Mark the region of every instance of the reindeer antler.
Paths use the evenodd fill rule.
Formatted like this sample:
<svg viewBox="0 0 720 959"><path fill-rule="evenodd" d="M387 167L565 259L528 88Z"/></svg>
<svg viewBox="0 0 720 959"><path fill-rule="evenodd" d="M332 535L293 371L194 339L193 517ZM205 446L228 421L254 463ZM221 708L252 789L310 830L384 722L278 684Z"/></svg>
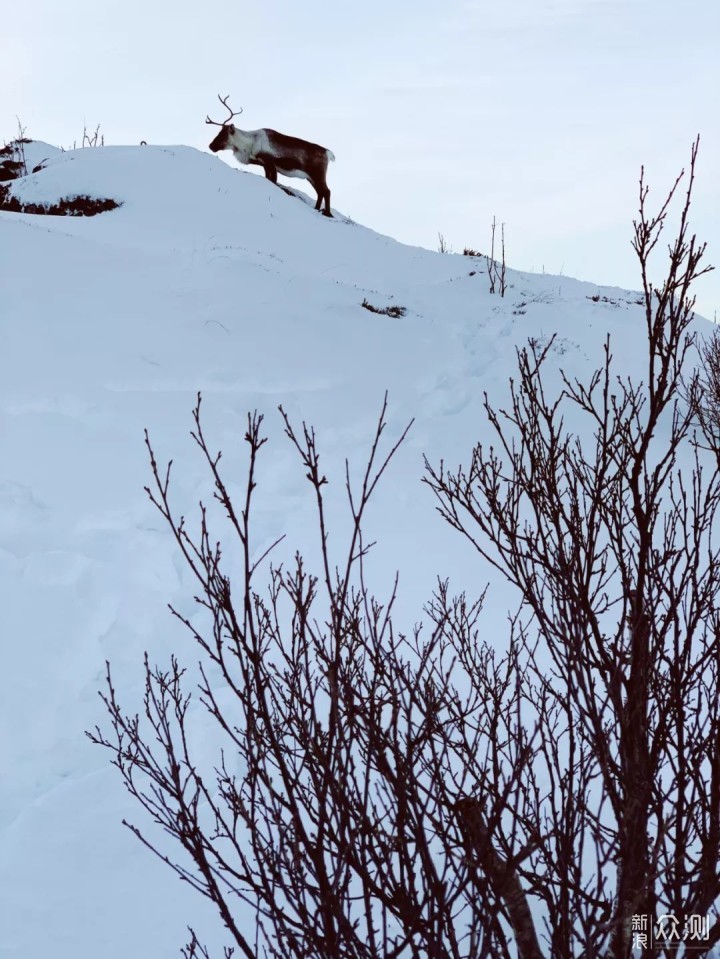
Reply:
<svg viewBox="0 0 720 959"><path fill-rule="evenodd" d="M241 107L239 111L233 112L227 102L229 98L229 94L223 99L218 93L218 98L228 111L229 111L230 115L224 122L219 122L211 120L209 116L206 116L206 124L218 125L222 127L227 125L233 117L238 115L243 112Z"/></svg>

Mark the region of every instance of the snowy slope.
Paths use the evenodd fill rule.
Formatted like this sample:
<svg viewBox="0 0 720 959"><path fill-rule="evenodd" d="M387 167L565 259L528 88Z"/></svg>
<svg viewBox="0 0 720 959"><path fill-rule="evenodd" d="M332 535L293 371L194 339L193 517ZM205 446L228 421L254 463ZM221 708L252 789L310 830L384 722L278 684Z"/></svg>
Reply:
<svg viewBox="0 0 720 959"><path fill-rule="evenodd" d="M166 610L168 601L192 613L192 584L142 487L150 481L142 428L148 427L160 461L175 458L174 503L192 517L198 498L211 499L209 478L188 435L196 392L203 391L205 431L214 447L222 448L230 489L243 484L245 414L258 407L271 440L263 450L256 528L258 554L283 531L289 533L275 560L301 549L312 559L318 546L308 485L280 426L279 402L294 420L315 424L329 485L332 546L345 528L343 458L362 467L384 392L389 391L389 432L393 439L413 416L417 421L379 491L369 517L368 535L379 542L373 562L374 586L386 591L395 568L401 569L399 614L406 629L417 619L438 575L451 577L455 588L479 591L489 577L459 538L444 527L421 480L423 452L434 462L465 460L483 428L482 391L502 399L515 363L515 347L532 337L558 336L554 364L583 377L600 362L600 345L609 331L626 370L642 377L644 331L637 295L552 276L509 272L506 298L490 295L483 260L407 247L341 217L329 220L258 176L232 169L216 158L186 147L109 147L60 153L43 144L32 144L49 161L44 169L12 183L13 194L28 202L50 202L79 193L118 200L119 209L89 219L0 213L0 655L4 685L0 713L0 956L10 959L164 959L176 956L191 922L212 947L223 940L215 915L119 825L123 816L138 819L103 751L87 742L82 731L105 719L97 696L107 659L111 659L121 702L137 707L144 649L161 662L174 650L194 661L190 640ZM512 594L499 584L488 601L488 629L502 641ZM407 313L394 318L362 309L363 298L378 307L401 304Z"/></svg>

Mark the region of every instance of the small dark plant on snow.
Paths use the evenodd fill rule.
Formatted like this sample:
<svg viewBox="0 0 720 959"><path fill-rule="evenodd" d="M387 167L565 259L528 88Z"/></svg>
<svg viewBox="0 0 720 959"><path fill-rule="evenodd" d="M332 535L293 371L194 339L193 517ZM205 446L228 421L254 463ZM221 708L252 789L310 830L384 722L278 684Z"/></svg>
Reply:
<svg viewBox="0 0 720 959"><path fill-rule="evenodd" d="M397 305L392 305L384 307L376 307L364 298L361 304L362 307L374 313L378 314L387 315L393 317L401 317L405 315L407 311L405 307Z"/></svg>

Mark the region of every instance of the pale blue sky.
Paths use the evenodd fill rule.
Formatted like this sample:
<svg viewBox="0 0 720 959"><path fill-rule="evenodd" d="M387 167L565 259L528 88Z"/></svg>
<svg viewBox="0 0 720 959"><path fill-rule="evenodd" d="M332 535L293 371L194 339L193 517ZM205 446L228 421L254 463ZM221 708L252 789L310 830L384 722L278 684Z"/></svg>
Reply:
<svg viewBox="0 0 720 959"><path fill-rule="evenodd" d="M701 134L693 227L708 244L709 261L720 266L720 2L714 0L481 0L339 3L286 0L144 0L36 0L4 9L0 51L0 137L11 138L20 115L29 136L67 146L99 122L107 143L183 143L205 148L211 137L203 118L223 114L215 95L229 93L246 129L268 126L327 145L338 157L329 175L333 206L357 220L405 242L436 248L440 231L453 249L487 249L492 216L506 223L508 266L636 288L639 276L630 243L640 165L644 162L653 196L658 201L688 158L694 135ZM698 283L698 308L711 318L720 308L720 269Z"/></svg>

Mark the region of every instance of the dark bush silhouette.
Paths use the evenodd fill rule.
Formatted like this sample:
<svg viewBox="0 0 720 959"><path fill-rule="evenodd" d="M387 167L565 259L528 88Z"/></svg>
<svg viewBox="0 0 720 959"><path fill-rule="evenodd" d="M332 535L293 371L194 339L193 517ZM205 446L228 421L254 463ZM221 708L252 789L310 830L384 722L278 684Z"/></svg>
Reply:
<svg viewBox="0 0 720 959"><path fill-rule="evenodd" d="M719 470L720 468L720 334L715 326L708 335L701 338L697 344L699 364L697 375L683 384L685 397L695 417L695 421L702 435L705 447L714 453Z"/></svg>
<svg viewBox="0 0 720 959"><path fill-rule="evenodd" d="M691 407L682 399L682 373L694 340L692 283L711 267L700 267L705 248L687 233L698 142L693 146L688 187L677 237L670 245L667 277L658 289L650 282L648 266L679 179L655 217L647 216L647 188L640 179L640 212L633 243L641 268L648 345L646 382L635 384L614 376L610 341L606 346L604 364L587 385L563 376L564 389L558 398L546 396L542 374L550 346L520 351L518 376L507 412L485 406L495 434L494 448L475 447L469 470L452 473L428 466L428 481L439 499L441 514L520 589L527 618L515 626L528 689L534 685L535 717L545 741L552 731L553 747L523 775L521 817L510 815L514 829L526 828L540 846L525 879L546 904L552 956L591 955L630 956L638 916L709 916L713 924L703 949L720 938L716 907L720 884L717 868L720 845L720 556L714 534L720 503L720 475L702 462ZM593 427L594 443L582 443L563 426L563 412L570 407L583 413ZM695 467L681 468L681 451ZM667 949L656 943L653 955L664 955ZM541 772L554 784L547 792Z"/></svg>
<svg viewBox="0 0 720 959"><path fill-rule="evenodd" d="M6 181L16 179L26 174L23 145L33 141L25 137L22 137L18 139L10 142L0 149L0 181Z"/></svg>
<svg viewBox="0 0 720 959"><path fill-rule="evenodd" d="M299 552L291 569L271 568L264 590L256 582L272 547L253 560L252 519L263 416L247 416L248 473L243 501L234 504L202 429L198 396L194 436L243 557L240 572L230 577L202 504L195 535L170 504L170 465L161 471L146 433L154 486L148 490L197 582L208 625L179 616L201 652L199 702L216 723L225 748L209 760L191 750L192 704L179 660L155 667L146 655L142 715L123 712L108 668L104 694L110 726L88 734L107 750L132 796L177 843L177 855L169 855L147 829L129 828L185 881L215 903L234 948L247 957L401 959L631 957L636 935L652 934L655 918L668 913L697 920L689 926L699 956L720 938L716 904L720 893L720 550L712 534L720 505L720 473L702 468L704 454L693 433L694 413L678 390L692 340L692 283L702 272L703 247L687 235L697 142L678 236L670 246L667 277L658 289L649 280L649 258L658 241L677 182L656 217L647 214L643 174L634 240L642 275L647 336L647 379L638 384L615 376L609 341L602 365L586 384L564 376L560 395L549 397L543 379L552 342L521 349L506 411L484 403L495 444L474 447L467 470L426 464L426 478L442 516L517 588L523 600L504 641L480 634L482 598L452 597L444 582L426 606L426 625L403 635L392 622L397 579L382 602L369 594L364 574L370 546L362 535L365 510L404 433L383 458L384 405L359 489L345 478L352 528L341 557L330 555L322 471L313 429L296 430L280 407L286 435L297 453L317 508L321 566L310 572ZM561 418L567 408L587 419L588 435L572 436ZM677 944L655 940L648 955L675 957ZM208 956L192 929L185 957Z"/></svg>
<svg viewBox="0 0 720 959"><path fill-rule="evenodd" d="M81 216L92 216L118 208L121 204L112 199L90 197L86 195L80 195L64 198L55 203L30 203L21 201L10 192L10 188L0 185L0 209L11 212L46 215Z"/></svg>

